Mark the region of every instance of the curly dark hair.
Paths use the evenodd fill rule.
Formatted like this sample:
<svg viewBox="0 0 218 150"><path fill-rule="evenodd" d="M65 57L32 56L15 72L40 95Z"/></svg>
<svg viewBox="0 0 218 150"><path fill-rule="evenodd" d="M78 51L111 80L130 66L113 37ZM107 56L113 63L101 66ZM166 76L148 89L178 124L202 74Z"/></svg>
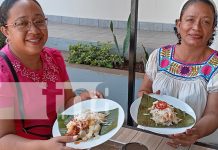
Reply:
<svg viewBox="0 0 218 150"><path fill-rule="evenodd" d="M209 0L188 0L183 6L180 13L180 18L178 19L176 19L175 23L176 25L178 21L181 20L182 17L186 9L191 5L198 2L202 2L206 4L211 7L211 8L213 11L214 15L213 28L215 29L217 26L217 15L216 6ZM178 32L176 27L175 25L174 30L176 35L178 39L178 43L176 44L181 44L181 36ZM213 42L215 34L215 30L208 42L207 45L210 46Z"/></svg>

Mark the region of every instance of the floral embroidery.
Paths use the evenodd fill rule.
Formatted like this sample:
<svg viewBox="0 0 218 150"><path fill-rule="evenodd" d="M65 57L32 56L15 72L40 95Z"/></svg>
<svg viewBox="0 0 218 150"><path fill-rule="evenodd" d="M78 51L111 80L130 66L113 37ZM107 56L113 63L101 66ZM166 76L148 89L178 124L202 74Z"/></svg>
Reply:
<svg viewBox="0 0 218 150"><path fill-rule="evenodd" d="M1 65L1 72L5 73L4 65Z"/></svg>
<svg viewBox="0 0 218 150"><path fill-rule="evenodd" d="M217 53L213 56L215 57L213 57L207 62L210 64L214 66L215 67L217 67L218 65L218 55L217 57L218 53Z"/></svg>
<svg viewBox="0 0 218 150"><path fill-rule="evenodd" d="M206 65L202 67L201 70L202 73L207 76L211 73L212 69L212 67L210 65Z"/></svg>
<svg viewBox="0 0 218 150"><path fill-rule="evenodd" d="M171 63L169 70L171 72L174 74L178 74L180 71L179 72L180 68L179 70L179 64L172 62Z"/></svg>
<svg viewBox="0 0 218 150"><path fill-rule="evenodd" d="M164 50L170 50L172 46L171 45L167 45L162 48Z"/></svg>
<svg viewBox="0 0 218 150"><path fill-rule="evenodd" d="M32 71L24 66L23 66L19 60L15 59L12 63L14 67L16 72L21 74L21 76L26 77L30 79L35 82L45 82L49 81L54 82L58 80L59 69L58 66L56 66L52 59L53 58L46 53L44 51L41 56L41 57L43 61L43 67L42 72L38 71Z"/></svg>
<svg viewBox="0 0 218 150"><path fill-rule="evenodd" d="M189 66L185 66L181 65L180 72L181 75L187 76L189 74L191 70Z"/></svg>
<svg viewBox="0 0 218 150"><path fill-rule="evenodd" d="M161 68L166 68L169 64L170 63L168 59L164 59L162 60L160 66L161 64Z"/></svg>
<svg viewBox="0 0 218 150"><path fill-rule="evenodd" d="M185 64L177 61L173 59L174 48L175 47L170 45L159 49L159 65L158 70L161 71L168 73L177 77L188 78L192 78L203 77L207 82L211 78L218 67L218 52L213 53L208 59L207 61L201 64Z"/></svg>
<svg viewBox="0 0 218 150"><path fill-rule="evenodd" d="M161 56L165 57L169 57L170 55L170 47L168 46L164 47L163 48L160 54L161 54Z"/></svg>
<svg viewBox="0 0 218 150"><path fill-rule="evenodd" d="M194 77L197 76L201 66L191 66L191 71L189 75L190 77Z"/></svg>

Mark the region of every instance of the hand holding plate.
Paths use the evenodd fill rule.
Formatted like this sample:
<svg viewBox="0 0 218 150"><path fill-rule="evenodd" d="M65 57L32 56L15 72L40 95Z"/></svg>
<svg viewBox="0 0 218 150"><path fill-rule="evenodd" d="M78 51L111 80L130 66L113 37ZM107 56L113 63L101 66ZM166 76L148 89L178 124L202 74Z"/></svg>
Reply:
<svg viewBox="0 0 218 150"><path fill-rule="evenodd" d="M93 91L86 91L81 93L80 96L82 100L85 100L95 98L93 99L100 98L104 98L103 94L99 91L91 90Z"/></svg>
<svg viewBox="0 0 218 150"><path fill-rule="evenodd" d="M48 140L45 140L43 144L42 145L43 149L48 150L52 149L53 150L58 150L62 149L69 150L75 150L75 149L67 147L66 144L66 143L73 142L78 138L75 136L57 136L59 137L55 137Z"/></svg>
<svg viewBox="0 0 218 150"><path fill-rule="evenodd" d="M186 132L177 134L174 134L169 136L172 140L173 141L169 143L169 145L171 144L175 145L177 144L178 146L178 143L182 145L183 146L190 146L190 145L195 143L199 138L199 136L198 132L196 128L190 128L192 129L187 129Z"/></svg>

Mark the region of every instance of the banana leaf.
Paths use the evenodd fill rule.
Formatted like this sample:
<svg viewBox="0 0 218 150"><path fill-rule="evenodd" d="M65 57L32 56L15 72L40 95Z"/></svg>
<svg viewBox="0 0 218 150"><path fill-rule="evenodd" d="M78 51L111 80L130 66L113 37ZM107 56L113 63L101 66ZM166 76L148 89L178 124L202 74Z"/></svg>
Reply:
<svg viewBox="0 0 218 150"><path fill-rule="evenodd" d="M144 126L150 127L163 128L176 128L187 127L194 124L195 123L195 119L190 115L183 111L177 108L175 108L175 112L177 113L177 117L181 119L182 119L178 124L174 124L169 126L162 125L160 124L156 124L151 118L151 114L149 112L148 108L152 106L153 102L159 100L144 94L141 100L141 104L140 102L137 118L138 124Z"/></svg>
<svg viewBox="0 0 218 150"><path fill-rule="evenodd" d="M115 109L107 111L102 111L98 112L101 113L110 114L106 117L106 121L104 121L109 123L107 124L101 124L101 129L99 135L103 135L106 134L112 130L117 127L118 122L119 110L118 108ZM74 118L74 115L66 115L58 114L58 122L59 130L62 136L66 134L67 130L66 126L70 121L71 120Z"/></svg>

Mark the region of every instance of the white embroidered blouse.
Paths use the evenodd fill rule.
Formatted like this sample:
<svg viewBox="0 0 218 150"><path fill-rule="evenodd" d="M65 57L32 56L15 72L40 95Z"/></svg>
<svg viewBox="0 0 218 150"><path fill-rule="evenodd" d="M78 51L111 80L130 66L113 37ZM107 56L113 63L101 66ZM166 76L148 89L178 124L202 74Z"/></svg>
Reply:
<svg viewBox="0 0 218 150"><path fill-rule="evenodd" d="M148 62L146 66L146 73L150 79L153 83L152 88L154 92L160 89L161 94L168 95L175 97L185 102L192 107L196 114L197 120L199 120L203 113L206 106L208 93L218 92L218 52L214 51L214 52L206 61L201 63L189 64L179 61L174 58L174 46L170 45L154 50L150 56ZM208 141L214 140L218 144L218 140L212 138ZM218 131L215 135L218 136Z"/></svg>

